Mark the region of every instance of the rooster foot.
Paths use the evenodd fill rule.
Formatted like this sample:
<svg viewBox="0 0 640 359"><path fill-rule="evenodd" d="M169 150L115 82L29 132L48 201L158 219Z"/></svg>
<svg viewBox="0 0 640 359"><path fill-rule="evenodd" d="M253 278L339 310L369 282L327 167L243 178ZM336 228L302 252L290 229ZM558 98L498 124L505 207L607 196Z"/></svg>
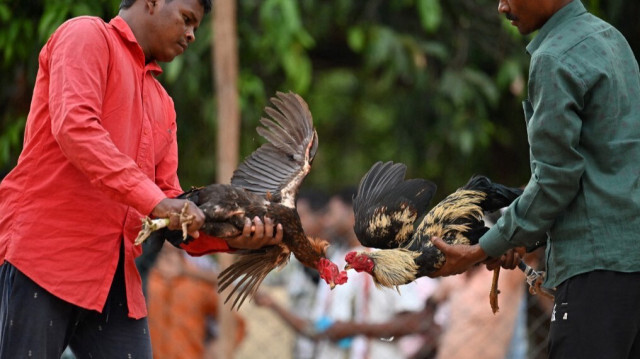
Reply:
<svg viewBox="0 0 640 359"><path fill-rule="evenodd" d="M490 303L493 314L494 314L499 311L498 299L498 295L500 292L498 288L498 281L499 277L500 267L494 269L492 284L489 297L490 297Z"/></svg>
<svg viewBox="0 0 640 359"><path fill-rule="evenodd" d="M195 215L188 215L187 212L189 204L189 202L185 202L185 203L179 215L179 221L181 225L182 229L183 236L183 240L184 242L187 238L188 234L188 230L187 229L190 224L192 224L194 219L195 219Z"/></svg>
<svg viewBox="0 0 640 359"><path fill-rule="evenodd" d="M139 232L137 237L134 242L135 245L140 245L150 236L152 232L168 226L169 224L169 219L164 218L156 219L151 220L148 216L142 219L142 228Z"/></svg>
<svg viewBox="0 0 640 359"><path fill-rule="evenodd" d="M168 227L170 223L170 218L165 218L151 219L148 217L142 218L142 227L137 237L134 242L135 245L139 245L145 241L151 234L153 232L162 228ZM195 215L188 215L187 212L189 203L187 202L183 207L180 213L174 213L171 215L179 215L179 222L181 226L183 235L183 241L187 239L188 234L187 227L192 223L195 218Z"/></svg>
<svg viewBox="0 0 640 359"><path fill-rule="evenodd" d="M530 294L535 295L539 294L545 297L550 299L554 299L554 295L547 291L543 288L541 286L543 282L543 278L541 277L537 279L536 280L533 285L530 286L529 289Z"/></svg>

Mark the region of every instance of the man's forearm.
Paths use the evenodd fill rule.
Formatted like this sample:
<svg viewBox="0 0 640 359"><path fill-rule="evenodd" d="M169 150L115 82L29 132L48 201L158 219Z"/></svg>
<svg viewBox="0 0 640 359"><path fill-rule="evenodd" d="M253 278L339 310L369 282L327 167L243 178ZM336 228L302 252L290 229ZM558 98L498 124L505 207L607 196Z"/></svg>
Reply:
<svg viewBox="0 0 640 359"><path fill-rule="evenodd" d="M314 332L310 330L312 328L312 324L310 321L300 317L289 311L278 304L274 302L270 307L285 323L298 333L313 338L315 334Z"/></svg>

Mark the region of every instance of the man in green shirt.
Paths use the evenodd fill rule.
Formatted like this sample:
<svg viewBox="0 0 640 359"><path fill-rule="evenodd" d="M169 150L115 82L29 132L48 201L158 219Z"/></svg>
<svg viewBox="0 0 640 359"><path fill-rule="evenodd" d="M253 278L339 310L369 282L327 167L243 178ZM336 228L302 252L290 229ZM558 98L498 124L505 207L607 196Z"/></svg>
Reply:
<svg viewBox="0 0 640 359"><path fill-rule="evenodd" d="M500 0L498 9L524 35L540 30L526 50L531 56L527 99L523 105L526 118L532 175L522 194L506 211L498 223L473 246L450 246L437 237L432 242L446 254L446 264L434 276L458 274L489 257L498 258L520 246L531 247L546 241L547 287L557 289L551 324L549 352L551 358L640 358L640 76L637 62L626 40L615 28L587 12L580 0Z"/></svg>

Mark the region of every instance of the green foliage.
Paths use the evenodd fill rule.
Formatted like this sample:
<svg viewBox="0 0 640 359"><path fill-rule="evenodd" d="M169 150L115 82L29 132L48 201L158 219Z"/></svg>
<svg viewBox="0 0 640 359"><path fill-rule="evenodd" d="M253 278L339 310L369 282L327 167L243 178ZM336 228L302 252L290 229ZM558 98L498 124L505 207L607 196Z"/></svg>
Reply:
<svg viewBox="0 0 640 359"><path fill-rule="evenodd" d="M275 91L293 91L301 94L309 103L319 135L320 148L306 185L332 191L356 183L376 160L390 160L407 163L410 177L427 177L437 182L440 197L463 184L471 174L481 173L511 185L521 185L529 177L528 154L521 103L525 95L528 58L523 49L531 37L524 37L496 12L497 2L493 0L403 0L399 1L237 0L238 17L239 87L242 118L241 159L264 142L254 131L264 107ZM16 161L37 67L38 52L55 28L69 17L88 14L108 20L117 14L118 0L81 1L63 0L0 1L0 53L3 59L0 69L0 171L10 169ZM184 187L211 183L215 177L216 106L211 60L211 17L207 15L197 34L197 40L184 55L163 66L164 72L160 79L174 99L179 120L180 176ZM583 0L590 10L621 28L635 29L630 10L637 9L635 2L605 2L597 0ZM626 33L632 46L640 36L640 30Z"/></svg>
<svg viewBox="0 0 640 359"><path fill-rule="evenodd" d="M442 17L442 9L440 4L440 0L416 0L420 21L422 26L426 32L431 33L435 32L439 27L441 23Z"/></svg>
<svg viewBox="0 0 640 359"><path fill-rule="evenodd" d="M22 133L24 129L26 119L23 115L15 121L9 124L4 132L0 134L0 163L7 163L12 156L12 150L17 148L21 145Z"/></svg>

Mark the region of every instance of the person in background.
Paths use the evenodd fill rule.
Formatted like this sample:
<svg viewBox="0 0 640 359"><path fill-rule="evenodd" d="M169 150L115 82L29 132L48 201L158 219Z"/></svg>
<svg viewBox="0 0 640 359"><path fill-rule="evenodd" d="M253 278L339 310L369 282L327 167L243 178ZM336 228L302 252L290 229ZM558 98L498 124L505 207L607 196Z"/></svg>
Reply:
<svg viewBox="0 0 640 359"><path fill-rule="evenodd" d="M606 22L587 12L580 0L499 0L497 9L523 34L538 33L526 48L532 59L529 70L528 99L523 103L530 149L531 176L522 195L506 209L501 219L473 246L452 246L435 237L432 242L446 254L446 264L433 276L442 276L462 273L488 257L499 259L517 246L532 247L546 242L546 271L545 288L556 288L549 335L549 358L640 358L640 253L638 249L640 226L640 170L640 74L637 62L626 40L619 31Z"/></svg>
<svg viewBox="0 0 640 359"><path fill-rule="evenodd" d="M522 274L514 271L508 271L501 273L499 282L500 294L500 310L494 314L489 305L487 285L492 281L493 273L482 267L475 267L460 275L443 278L438 288L431 299L441 307L445 308L445 319L442 324L443 332L438 345L438 353L436 358L448 358L467 359L478 358L489 359L526 358L526 346L522 356L507 356L512 339L517 332L518 318L526 318L526 313L520 311L521 304L525 302L525 283ZM519 339L526 344L526 336Z"/></svg>
<svg viewBox="0 0 640 359"><path fill-rule="evenodd" d="M172 198L182 192L177 175L178 156L176 136L177 125L173 101L156 78L162 71L157 62L169 62L184 52L195 39L195 34L204 16L211 8L211 0L123 0L117 16L107 23L96 17L83 16L66 21L50 37L39 54L39 68L25 131L23 148L16 166L0 184L0 358L59 358L68 344L77 357L151 358L146 306L134 260L142 250L132 244L144 216L171 217L170 229L179 229L178 214L188 201ZM252 223L247 223L242 235L227 241L220 240L220 248L245 248L278 243L283 235L280 228L273 234L274 223L254 221L255 232L251 237ZM191 203L185 211L194 218L187 231L196 238L205 218L202 212Z"/></svg>
<svg viewBox="0 0 640 359"><path fill-rule="evenodd" d="M287 294L290 301L290 308L293 314L302 317L307 316L313 304L320 279L318 273L314 270L303 265L292 255L289 265L285 269L288 278L286 288ZM328 196L321 191L315 190L301 190L298 195L296 207L301 221L302 226L307 236L315 238L325 238L324 231L325 228L323 220L326 210L326 205L328 201ZM297 335L294 342L293 353L293 357L297 359L312 359L314 351L315 342L302 335Z"/></svg>
<svg viewBox="0 0 640 359"><path fill-rule="evenodd" d="M370 276L363 275L350 271L348 285L332 290L323 285L317 288L313 306L308 315L304 316L297 315L279 304L263 292L259 292L255 299L256 303L272 310L298 333L308 337L316 342L312 358L401 358L405 357L399 347L397 337L420 332L432 322L415 315L424 308L424 301L419 299L415 283L400 287L401 296L395 291L377 289ZM326 237L330 240L332 252L330 259L340 267L345 265L344 256L348 251L361 247L353 231L354 219L352 200L355 189L347 188L330 198L323 221Z"/></svg>
<svg viewBox="0 0 640 359"><path fill-rule="evenodd" d="M156 263L150 273L148 291L149 314L148 319L154 358L163 359L198 358L204 358L206 353L213 348L208 331L209 327L208 318L216 319L218 315L217 273L212 266L197 263L207 260L207 256L199 257L190 257L180 250L166 243L161 250ZM241 343L245 333L244 319L237 312L233 312L238 324L234 342L236 347Z"/></svg>

